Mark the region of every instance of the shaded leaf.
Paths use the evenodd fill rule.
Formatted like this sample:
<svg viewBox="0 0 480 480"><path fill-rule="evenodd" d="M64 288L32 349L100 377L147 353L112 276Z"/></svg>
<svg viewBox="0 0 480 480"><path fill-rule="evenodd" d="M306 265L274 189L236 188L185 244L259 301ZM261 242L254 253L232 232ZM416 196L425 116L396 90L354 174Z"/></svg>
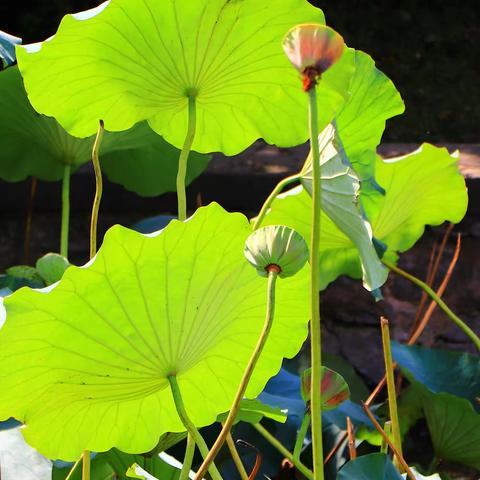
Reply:
<svg viewBox="0 0 480 480"><path fill-rule="evenodd" d="M403 478L393 465L389 457L381 453L375 453L362 456L348 462L340 471L337 476L337 480L400 480Z"/></svg>
<svg viewBox="0 0 480 480"><path fill-rule="evenodd" d="M60 280L66 270L70 265L69 261L64 257L58 254L54 253L48 253L37 260L35 267L38 274L44 281L47 286L52 284Z"/></svg>
<svg viewBox="0 0 480 480"><path fill-rule="evenodd" d="M266 281L243 258L244 243L252 228L242 214L229 214L215 203L198 210L187 222L173 221L156 236L145 236L119 226L110 229L94 261L82 268L71 266L56 286L46 291L23 289L4 299L8 319L0 331L0 374L3 386L0 398L0 418L15 417L27 424L23 430L26 440L49 457L75 461L84 449L100 452L115 446L124 451L135 453L150 451L163 433L185 430L176 412L168 383L168 375L177 374L187 411L198 428L213 423L218 415L228 409L264 322ZM283 356L292 357L297 353L307 335L308 309L308 266L298 274L278 281L275 320L270 335L246 393L246 398L254 398L260 393L268 379L279 370Z"/></svg>
<svg viewBox="0 0 480 480"><path fill-rule="evenodd" d="M260 422L265 417L281 423L285 422L287 418L287 412L278 408L272 407L263 403L257 399L242 399L235 421L236 423L240 421L255 424ZM217 421L224 422L228 415L228 411L218 416Z"/></svg>
<svg viewBox="0 0 480 480"><path fill-rule="evenodd" d="M0 66L5 67L9 66L15 63L16 61L15 46L22 43L22 39L14 36L0 30Z"/></svg>
<svg viewBox="0 0 480 480"><path fill-rule="evenodd" d="M187 122L188 96L196 96L197 126L193 149L199 152L221 151L229 155L237 154L259 137L279 146L291 146L305 142L308 137L307 122L291 122L292 118L307 118L307 103L297 74L282 51L281 42L288 29L300 23L311 22L324 23L324 14L304 0L244 0L240 1L200 0L193 2L159 2L155 0L111 0L100 8L83 16L68 15L63 19L55 36L43 43L26 46L18 51L18 60L32 103L37 110L58 120L63 127L73 135L85 137L95 132L99 118L103 118L107 129L114 131L126 130L139 121L147 120L152 128L178 149L183 144ZM325 74L319 87L320 123L326 125L347 96L354 65L353 52L347 51L337 63Z"/></svg>

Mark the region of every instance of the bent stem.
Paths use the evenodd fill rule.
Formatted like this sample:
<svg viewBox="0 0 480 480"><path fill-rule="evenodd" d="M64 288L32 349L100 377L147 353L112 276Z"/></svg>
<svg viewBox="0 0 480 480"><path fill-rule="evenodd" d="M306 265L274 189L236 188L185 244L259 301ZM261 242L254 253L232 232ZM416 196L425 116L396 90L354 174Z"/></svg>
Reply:
<svg viewBox="0 0 480 480"><path fill-rule="evenodd" d="M314 480L314 476L313 472L306 467L302 462L294 458L293 454L280 442L266 429L259 423L253 424L252 425L263 437L287 459L295 466L297 470L303 474L308 480Z"/></svg>
<svg viewBox="0 0 480 480"><path fill-rule="evenodd" d="M400 428L397 405L396 393L394 375L394 367L392 359L389 326L388 319L381 317L381 328L383 349L384 355L387 389L388 394L389 414L391 423L393 442L400 456L403 456ZM401 466L398 456L394 457L394 463L397 468L402 471Z"/></svg>
<svg viewBox="0 0 480 480"><path fill-rule="evenodd" d="M313 200L310 249L310 264L311 268L310 291L311 312L310 329L311 353L311 419L313 461L315 480L324 480L323 464L322 419L321 415L322 407L322 396L320 387L321 383L321 330L320 307L319 262L321 205L321 171L318 138L318 118L316 92L316 87L314 84L308 92L309 106L309 116L310 142L312 158L312 202Z"/></svg>
<svg viewBox="0 0 480 480"><path fill-rule="evenodd" d="M300 459L301 452L305 439L308 429L310 425L311 418L310 413L306 412L303 419L299 430L297 434L296 443L295 443L293 455L296 460Z"/></svg>
<svg viewBox="0 0 480 480"><path fill-rule="evenodd" d="M187 438L187 442L186 449L181 471L180 473L179 480L188 480L193 460L195 449L195 442L191 434L188 434Z"/></svg>
<svg viewBox="0 0 480 480"><path fill-rule="evenodd" d="M91 465L90 456L90 451L86 449L83 453L83 459L82 476L82 480L90 480L90 469Z"/></svg>
<svg viewBox="0 0 480 480"><path fill-rule="evenodd" d="M204 439L187 414L176 376L171 374L168 378L177 412L186 430L198 447L201 454L205 459L208 454L208 447ZM213 480L222 480L220 473L214 463L212 461L208 470ZM196 478L199 477L197 473Z"/></svg>
<svg viewBox="0 0 480 480"><path fill-rule="evenodd" d="M187 170L188 160L192 145L194 140L196 128L196 111L195 96L192 92L188 97L188 123L186 136L184 142L179 158L178 169L176 182L178 209L178 219L183 222L187 217L186 194L186 190L185 183Z"/></svg>
<svg viewBox="0 0 480 480"><path fill-rule="evenodd" d="M90 259L95 256L97 249L97 228L99 208L103 190L102 176L100 163L99 160L99 151L104 132L104 124L102 120L100 120L96 138L94 144L92 154L92 160L95 174L96 190L95 196L92 208L90 234Z"/></svg>
<svg viewBox="0 0 480 480"><path fill-rule="evenodd" d="M62 182L62 203L61 226L60 253L63 257L68 258L69 229L70 209L70 188L71 166L67 164L64 166L64 170Z"/></svg>
<svg viewBox="0 0 480 480"><path fill-rule="evenodd" d="M385 259L381 260L389 269L402 276L411 282L423 289L430 298L435 301L438 306L473 342L478 350L480 351L480 339L470 327L454 313L438 295L434 292L430 286L421 280L396 266L395 264Z"/></svg>
<svg viewBox="0 0 480 480"><path fill-rule="evenodd" d="M253 226L253 230L258 229L263 221L265 216L272 204L276 197L282 192L285 187L301 178L301 174L296 174L285 178L281 180L270 194L264 203L255 221Z"/></svg>
<svg viewBox="0 0 480 480"><path fill-rule="evenodd" d="M239 473L242 480L249 480L248 474L246 471L240 456L236 448L231 432L229 432L226 439L227 445L234 463Z"/></svg>
<svg viewBox="0 0 480 480"><path fill-rule="evenodd" d="M258 360L260 356L270 332L274 317L275 297L275 288L277 276L280 270L276 265L272 265L268 273L266 318L261 333L254 350L245 370L231 407L229 413L220 433L211 449L198 471L195 478L197 480L201 479L205 474L209 465L215 458L225 441L236 418L241 402Z"/></svg>

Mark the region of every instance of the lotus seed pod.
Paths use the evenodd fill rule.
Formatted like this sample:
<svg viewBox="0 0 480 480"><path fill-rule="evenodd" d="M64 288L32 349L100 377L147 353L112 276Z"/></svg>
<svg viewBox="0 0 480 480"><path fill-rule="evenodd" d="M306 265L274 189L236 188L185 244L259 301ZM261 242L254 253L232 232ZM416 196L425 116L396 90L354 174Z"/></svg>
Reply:
<svg viewBox="0 0 480 480"><path fill-rule="evenodd" d="M293 66L302 74L304 90L308 92L315 84L317 79L337 61L342 55L344 48L344 41L342 36L329 27L318 24L303 24L295 27L290 30L285 37L283 43L283 47L286 54Z"/></svg>
<svg viewBox="0 0 480 480"><path fill-rule="evenodd" d="M268 276L269 271L276 271L281 278L292 276L302 269L308 259L309 254L307 245L303 237L294 230L285 226L266 226L255 231L247 238L244 251L246 259L256 268L259 275L264 276Z"/></svg>

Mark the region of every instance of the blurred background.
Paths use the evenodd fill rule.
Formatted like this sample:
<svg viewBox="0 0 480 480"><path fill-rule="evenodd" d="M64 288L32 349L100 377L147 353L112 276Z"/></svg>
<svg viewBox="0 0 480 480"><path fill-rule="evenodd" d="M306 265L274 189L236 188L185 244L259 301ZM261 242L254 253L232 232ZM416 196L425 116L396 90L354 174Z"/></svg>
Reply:
<svg viewBox="0 0 480 480"><path fill-rule="evenodd" d="M350 46L366 51L376 60L378 67L390 77L403 95L407 108L405 114L390 121L384 140L396 142L415 142L419 141L469 143L480 143L480 3L475 0L454 1L450 0L382 0L378 1L364 0L309 0L324 10L328 24L340 32ZM0 5L0 29L23 38L25 43L42 40L53 34L64 14L84 10L98 5L100 0L28 0L21 2L14 0L1 0Z"/></svg>

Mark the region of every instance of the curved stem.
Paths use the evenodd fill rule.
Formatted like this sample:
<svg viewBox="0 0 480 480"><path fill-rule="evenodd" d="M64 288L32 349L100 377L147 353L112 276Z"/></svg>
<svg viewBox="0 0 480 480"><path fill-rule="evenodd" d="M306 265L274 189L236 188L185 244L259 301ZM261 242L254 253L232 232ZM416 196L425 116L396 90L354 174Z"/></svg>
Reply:
<svg viewBox="0 0 480 480"><path fill-rule="evenodd" d="M188 100L188 123L186 136L179 158L178 169L176 182L178 209L178 219L182 221L186 219L187 215L185 179L187 171L188 159L195 135L196 127L196 112L195 95L189 95Z"/></svg>
<svg viewBox="0 0 480 480"><path fill-rule="evenodd" d="M300 472L309 480L314 480L313 472L308 469L304 464L294 458L293 454L280 442L266 429L259 423L252 425L265 439L296 467L296 469Z"/></svg>
<svg viewBox="0 0 480 480"><path fill-rule="evenodd" d="M236 448L231 432L229 432L226 439L227 445L234 463L239 473L242 480L249 480L248 474L246 471L240 456Z"/></svg>
<svg viewBox="0 0 480 480"><path fill-rule="evenodd" d="M301 174L296 174L287 177L281 180L270 194L264 203L255 221L253 226L253 230L258 229L263 221L265 216L272 204L276 197L282 192L285 187L301 178Z"/></svg>
<svg viewBox="0 0 480 480"><path fill-rule="evenodd" d="M310 330L311 352L311 369L312 373L311 384L311 409L312 423L311 427L312 435L313 464L315 480L324 480L323 459L322 428L322 408L321 389L317 387L321 384L321 331L320 308L320 288L319 281L320 277L319 266L321 202L321 171L318 138L318 118L316 94L316 88L314 84L308 92L309 106L309 116L310 142L312 158L312 202L313 200L310 246L310 263L311 269L310 292L311 311Z"/></svg>
<svg viewBox="0 0 480 480"><path fill-rule="evenodd" d="M178 480L188 480L193 460L195 449L195 442L191 434L188 434L187 438L187 442L185 454L182 467L179 478Z"/></svg>
<svg viewBox="0 0 480 480"><path fill-rule="evenodd" d="M100 120L98 129L92 153L92 160L95 174L96 190L95 196L92 209L90 233L90 259L94 257L97 251L97 228L99 208L103 190L102 176L99 158L99 151L104 131L104 124L102 120Z"/></svg>
<svg viewBox="0 0 480 480"><path fill-rule="evenodd" d="M480 351L480 339L471 328L452 311L446 304L426 283L414 276L401 269L391 262L385 259L381 260L389 269L402 276L416 285L423 289L430 298L435 301L438 306L473 342L478 350Z"/></svg>
<svg viewBox="0 0 480 480"><path fill-rule="evenodd" d="M90 469L91 465L90 456L90 451L86 449L83 453L82 480L90 480Z"/></svg>
<svg viewBox="0 0 480 480"><path fill-rule="evenodd" d="M177 412L181 420L187 431L191 436L198 447L201 454L204 458L208 455L208 446L200 433L188 416L181 394L176 376L171 374L168 378ZM208 470L213 480L222 480L220 473L214 463L211 464Z"/></svg>
<svg viewBox="0 0 480 480"><path fill-rule="evenodd" d="M236 418L241 402L258 360L268 337L273 322L275 301L275 287L278 271L276 270L270 270L268 276L266 318L259 338L245 370L228 415L220 433L211 449L198 471L195 478L197 480L202 478L207 470L208 466L215 458L225 441Z"/></svg>
<svg viewBox="0 0 480 480"><path fill-rule="evenodd" d="M303 446L308 429L310 425L311 418L310 413L306 412L303 419L299 430L297 434L296 443L295 443L293 455L296 460L300 460L301 451Z"/></svg>
<svg viewBox="0 0 480 480"><path fill-rule="evenodd" d="M402 447L402 442L400 428L397 405L397 397L394 376L394 368L392 358L390 338L389 325L387 318L381 317L381 328L385 367L385 371L388 395L389 413L392 430L393 442L400 456L403 456ZM396 456L394 459L395 466L400 470L402 470L400 462Z"/></svg>
<svg viewBox="0 0 480 480"><path fill-rule="evenodd" d="M70 186L71 170L71 166L66 164L64 168L64 171L62 183L62 203L61 226L60 253L63 257L68 258L69 227L70 211Z"/></svg>

